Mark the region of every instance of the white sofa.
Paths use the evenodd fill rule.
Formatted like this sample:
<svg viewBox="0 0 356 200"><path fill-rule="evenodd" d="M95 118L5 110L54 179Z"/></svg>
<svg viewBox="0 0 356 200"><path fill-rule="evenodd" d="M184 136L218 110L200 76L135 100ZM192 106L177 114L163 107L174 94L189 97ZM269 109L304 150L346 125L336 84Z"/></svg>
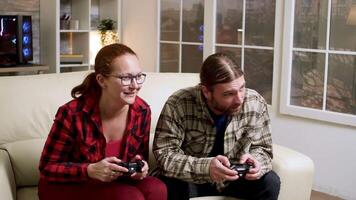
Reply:
<svg viewBox="0 0 356 200"><path fill-rule="evenodd" d="M82 81L84 77L88 72L77 72L73 73L49 74L22 76L0 77L0 193L0 200L27 200L38 199L37 194L37 186L39 175L38 167L39 159L45 140L51 126L53 119L58 107L71 99L70 94L71 89ZM280 176L281 180L280 200L309 200L312 186L314 167L312 160L306 156L302 154L282 146L274 144L274 152L273 169ZM167 98L175 91L181 88L197 84L199 80L197 74L155 73L148 73L147 79L139 95L149 103L152 110L151 143L153 137L155 126L162 107ZM223 197L209 197L207 198L194 198L197 199L227 199ZM151 170L154 164L152 153L150 159Z"/></svg>

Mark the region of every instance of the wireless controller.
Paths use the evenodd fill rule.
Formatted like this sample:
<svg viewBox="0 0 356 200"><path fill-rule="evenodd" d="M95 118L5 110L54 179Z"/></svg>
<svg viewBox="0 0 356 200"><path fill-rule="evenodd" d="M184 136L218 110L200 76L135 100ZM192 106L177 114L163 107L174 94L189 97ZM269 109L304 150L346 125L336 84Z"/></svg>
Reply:
<svg viewBox="0 0 356 200"><path fill-rule="evenodd" d="M118 163L118 165L124 167L128 169L128 172L127 172L123 174L130 175L136 172L142 172L142 167L144 166L144 162L140 160L133 162L122 162Z"/></svg>
<svg viewBox="0 0 356 200"><path fill-rule="evenodd" d="M252 164L246 163L244 164L233 164L231 167L231 169L236 171L238 174L238 176L242 178L245 177L246 173L248 173L249 169L250 169L254 166Z"/></svg>

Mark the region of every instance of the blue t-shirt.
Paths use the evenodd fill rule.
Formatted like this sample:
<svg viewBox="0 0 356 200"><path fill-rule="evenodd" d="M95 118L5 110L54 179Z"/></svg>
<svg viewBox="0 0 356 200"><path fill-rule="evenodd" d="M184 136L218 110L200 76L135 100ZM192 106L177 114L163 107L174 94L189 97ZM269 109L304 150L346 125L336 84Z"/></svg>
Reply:
<svg viewBox="0 0 356 200"><path fill-rule="evenodd" d="M216 127L216 135L213 148L209 155L212 157L214 157L218 155L223 155L224 153L224 136L227 124L228 119L228 115L227 114L217 115L212 111L209 109L208 109L210 114L214 121L214 123Z"/></svg>

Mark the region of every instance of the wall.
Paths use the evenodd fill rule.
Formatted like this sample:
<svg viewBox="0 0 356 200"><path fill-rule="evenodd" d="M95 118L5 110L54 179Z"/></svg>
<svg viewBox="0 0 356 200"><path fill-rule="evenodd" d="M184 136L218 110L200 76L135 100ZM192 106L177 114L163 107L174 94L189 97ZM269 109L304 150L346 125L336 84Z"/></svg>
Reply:
<svg viewBox="0 0 356 200"><path fill-rule="evenodd" d="M281 56L278 56L274 74L274 90L272 105L270 112L272 122L273 138L274 142L291 148L301 152L307 155L313 159L316 170L314 180L314 189L320 191L336 195L345 199L356 199L356 191L352 182L356 181L356 175L355 171L356 167L356 128L290 116L283 115L279 114L279 99L281 76ZM123 13L123 42L135 49L141 59L141 63L145 71L156 71L157 55L157 9L157 0L123 0L123 5L122 9ZM277 13L282 13L283 4L277 0L278 9ZM281 55L281 41L276 47L276 51ZM282 32L282 20L280 22L277 32ZM281 34L278 38L282 38Z"/></svg>
<svg viewBox="0 0 356 200"><path fill-rule="evenodd" d="M301 152L311 157L315 165L314 188L315 190L324 192L338 196L344 199L356 199L356 193L353 182L356 180L356 175L354 171L356 168L356 158L355 154L356 150L355 144L356 138L356 129L352 127L341 126L333 124L278 114L275 108L271 113L273 136L274 142L280 144L284 145Z"/></svg>
<svg viewBox="0 0 356 200"><path fill-rule="evenodd" d="M156 71L157 41L157 11L156 13L157 2L154 0L122 0L122 38L123 42L131 47L138 55L140 59L142 65L146 71Z"/></svg>
<svg viewBox="0 0 356 200"><path fill-rule="evenodd" d="M3 15L18 15L16 14L23 15L32 15L33 31L32 29L33 35L33 63L39 63L40 57L39 53L40 51L40 47L39 43L40 37L39 38L40 32L39 34L40 27L39 22L39 18L40 0L1 0L0 3L0 14Z"/></svg>

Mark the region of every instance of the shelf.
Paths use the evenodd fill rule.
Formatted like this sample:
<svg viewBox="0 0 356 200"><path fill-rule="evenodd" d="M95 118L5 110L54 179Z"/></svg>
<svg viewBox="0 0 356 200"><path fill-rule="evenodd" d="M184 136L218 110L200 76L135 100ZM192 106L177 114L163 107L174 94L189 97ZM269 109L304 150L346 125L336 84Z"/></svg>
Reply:
<svg viewBox="0 0 356 200"><path fill-rule="evenodd" d="M9 67L3 68L0 67L0 73L4 73L19 72L30 72L37 71L39 73L44 71L48 71L49 70L49 66L42 65L36 64L28 64L24 65L17 65L13 67Z"/></svg>
<svg viewBox="0 0 356 200"><path fill-rule="evenodd" d="M93 32L97 30L98 23L103 19L112 19L116 22L115 27L120 37L121 0L40 0L40 5L41 51L41 62L49 66L50 66L49 72L54 73L59 73L71 71L90 70L90 64L95 58L97 50L101 48L98 36L98 40L94 40L91 36ZM61 64L61 54L72 54L83 55L81 60L83 64Z"/></svg>
<svg viewBox="0 0 356 200"><path fill-rule="evenodd" d="M71 30L63 29L59 31L61 32L59 33L87 33L91 31L89 30Z"/></svg>
<svg viewBox="0 0 356 200"><path fill-rule="evenodd" d="M88 63L85 63L81 64L60 64L60 68L66 68L81 67L89 67L89 64Z"/></svg>

